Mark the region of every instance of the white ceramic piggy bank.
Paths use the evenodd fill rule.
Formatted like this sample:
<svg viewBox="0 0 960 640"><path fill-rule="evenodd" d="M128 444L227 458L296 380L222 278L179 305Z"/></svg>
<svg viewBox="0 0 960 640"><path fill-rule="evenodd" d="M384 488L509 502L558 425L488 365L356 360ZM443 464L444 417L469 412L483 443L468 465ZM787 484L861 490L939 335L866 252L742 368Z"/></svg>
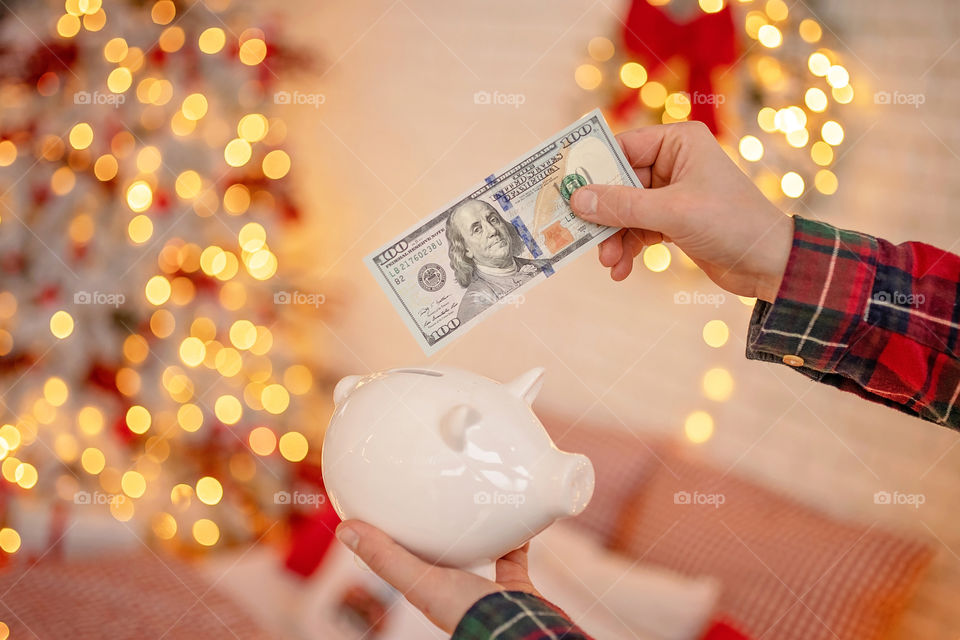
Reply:
<svg viewBox="0 0 960 640"><path fill-rule="evenodd" d="M418 556L433 563L464 568L481 567L516 548L561 517L577 515L587 506L594 488L594 470L588 457L558 450L529 406L542 385L544 369L534 369L506 385L463 370L445 367L394 369L365 376L345 376L334 390L335 409L322 449L322 474L332 504L341 519L360 519L376 526Z"/></svg>

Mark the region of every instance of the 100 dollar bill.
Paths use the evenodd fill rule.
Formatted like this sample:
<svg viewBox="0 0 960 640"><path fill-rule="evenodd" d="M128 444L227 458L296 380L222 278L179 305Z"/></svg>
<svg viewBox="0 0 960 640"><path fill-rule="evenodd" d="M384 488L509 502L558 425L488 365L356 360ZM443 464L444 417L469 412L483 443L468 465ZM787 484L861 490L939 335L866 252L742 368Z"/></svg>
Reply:
<svg viewBox="0 0 960 640"><path fill-rule="evenodd" d="M641 186L599 110L595 110L498 172L490 175L468 192L364 259L367 265L422 348L428 355L456 339L500 306L522 300L522 292L555 273L562 266L618 230L587 222L575 216L569 205L570 194L577 188L590 183Z"/></svg>

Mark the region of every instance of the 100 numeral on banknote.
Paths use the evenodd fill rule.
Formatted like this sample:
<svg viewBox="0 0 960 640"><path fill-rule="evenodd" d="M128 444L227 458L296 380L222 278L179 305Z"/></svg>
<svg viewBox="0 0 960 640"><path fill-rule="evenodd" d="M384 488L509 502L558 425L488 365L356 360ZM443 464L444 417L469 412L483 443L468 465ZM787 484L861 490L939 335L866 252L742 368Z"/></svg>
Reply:
<svg viewBox="0 0 960 640"><path fill-rule="evenodd" d="M599 110L595 110L501 171L490 175L469 191L364 260L427 355L456 339L500 306L522 300L522 292L555 273L563 265L612 234L617 230L583 221L572 212L568 200L575 189L590 183L641 186Z"/></svg>

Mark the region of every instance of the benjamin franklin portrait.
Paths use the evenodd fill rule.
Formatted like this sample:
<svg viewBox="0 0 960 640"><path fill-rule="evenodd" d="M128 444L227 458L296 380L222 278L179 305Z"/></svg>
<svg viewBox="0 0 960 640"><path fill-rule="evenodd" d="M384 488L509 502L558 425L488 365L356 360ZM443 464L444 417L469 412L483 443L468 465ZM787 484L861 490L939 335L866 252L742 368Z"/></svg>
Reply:
<svg viewBox="0 0 960 640"><path fill-rule="evenodd" d="M489 204L479 200L467 199L456 205L449 216L445 230L449 245L449 254L451 265L458 283L466 289L459 306L457 317L462 323L467 321L537 275L548 261L527 259L520 256L524 248L523 242L515 228L507 221Z"/></svg>

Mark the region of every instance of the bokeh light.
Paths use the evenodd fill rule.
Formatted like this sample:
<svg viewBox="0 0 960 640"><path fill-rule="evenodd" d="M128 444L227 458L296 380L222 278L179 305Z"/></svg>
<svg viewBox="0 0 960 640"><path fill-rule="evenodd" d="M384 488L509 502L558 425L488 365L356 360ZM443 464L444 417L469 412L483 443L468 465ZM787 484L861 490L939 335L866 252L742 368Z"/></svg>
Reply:
<svg viewBox="0 0 960 640"><path fill-rule="evenodd" d="M620 77L621 81L626 87L635 89L641 87L647 81L648 75L646 70L640 63L630 61L624 64L620 70Z"/></svg>
<svg viewBox="0 0 960 640"><path fill-rule="evenodd" d="M282 435L279 441L279 449L282 456L289 461L294 462L298 462L304 459L308 452L309 446L305 436L298 432L292 431Z"/></svg>
<svg viewBox="0 0 960 640"><path fill-rule="evenodd" d="M243 64L252 66L261 63L265 58L267 54L267 47L265 42L259 38L249 38L240 45L239 52L239 58Z"/></svg>
<svg viewBox="0 0 960 640"><path fill-rule="evenodd" d="M782 34L778 28L769 24L767 24L760 27L758 33L758 39L765 47L772 48L779 47L783 42L783 38Z"/></svg>
<svg viewBox="0 0 960 640"><path fill-rule="evenodd" d="M202 518L193 523L192 529L192 535L197 542L204 546L212 546L217 543L220 537L220 530L216 523L209 519Z"/></svg>
<svg viewBox="0 0 960 640"><path fill-rule="evenodd" d="M224 30L218 27L211 27L204 30L200 35L198 41L198 45L201 51L206 54L214 54L222 50L226 42L226 38Z"/></svg>
<svg viewBox="0 0 960 640"><path fill-rule="evenodd" d="M597 36L590 40L587 47L588 53L591 58L600 62L606 61L613 57L615 50L615 46L611 40L602 36Z"/></svg>
<svg viewBox="0 0 960 640"><path fill-rule="evenodd" d="M704 411L695 411L689 414L684 423L684 431L687 438L694 443L702 443L708 441L713 434L714 428L714 422L712 416L708 413Z"/></svg>
<svg viewBox="0 0 960 640"><path fill-rule="evenodd" d="M703 328L702 333L702 337L706 344L712 347L717 348L724 346L728 340L729 336L729 329L726 323L721 320L716 319L707 322Z"/></svg>
<svg viewBox="0 0 960 640"><path fill-rule="evenodd" d="M739 154L745 159L752 162L758 162L763 156L764 150L762 142L754 136L750 135L743 136L739 143Z"/></svg>
<svg viewBox="0 0 960 640"><path fill-rule="evenodd" d="M9 527L0 528L0 547L5 553L12 554L17 552L21 546L21 537L17 531ZM10 629L6 629L8 635Z"/></svg>
<svg viewBox="0 0 960 640"><path fill-rule="evenodd" d="M235 396L229 395L223 395L218 397L215 403L214 412L218 419L226 425L231 425L235 424L241 419L243 411L241 403Z"/></svg>
<svg viewBox="0 0 960 640"><path fill-rule="evenodd" d="M668 268L671 262L671 253L668 247L662 243L646 246L643 252L643 263L650 271L657 272L663 272Z"/></svg>
<svg viewBox="0 0 960 640"><path fill-rule="evenodd" d="M56 337L62 339L69 337L72 333L74 329L74 321L70 314L65 311L61 310L55 312L51 317L49 325L52 334Z"/></svg>
<svg viewBox="0 0 960 640"><path fill-rule="evenodd" d="M252 451L258 455L263 456L267 456L271 454L276 450L277 444L277 438L273 431L267 427L257 427L250 431L248 438L248 442Z"/></svg>
<svg viewBox="0 0 960 640"><path fill-rule="evenodd" d="M198 480L196 486L196 494L198 499L205 504L210 505L215 505L220 502L223 496L223 488L220 482L216 479L210 476L205 476Z"/></svg>
<svg viewBox="0 0 960 640"><path fill-rule="evenodd" d="M781 179L781 188L784 194L791 198L798 198L804 193L805 187L804 180L798 173L791 171L783 175Z"/></svg>
<svg viewBox="0 0 960 640"><path fill-rule="evenodd" d="M835 121L831 120L824 123L821 129L821 136L824 141L833 146L841 144L844 138L844 132L842 126Z"/></svg>
<svg viewBox="0 0 960 640"><path fill-rule="evenodd" d="M601 71L597 67L592 64L583 64L578 66L575 72L575 82L583 89L590 91L596 89L601 84L603 77Z"/></svg>
<svg viewBox="0 0 960 640"><path fill-rule="evenodd" d="M702 381L702 385L704 393L709 399L717 401L725 401L729 399L732 394L734 386L734 381L732 376L728 370L723 368L712 368L705 373Z"/></svg>
<svg viewBox="0 0 960 640"><path fill-rule="evenodd" d="M92 127L88 123L82 122L75 125L71 130L69 134L70 145L79 150L88 148L91 144L94 136Z"/></svg>
<svg viewBox="0 0 960 640"><path fill-rule="evenodd" d="M137 213L143 212L151 206L153 199L153 193L149 184L143 180L139 180L134 182L128 187L126 195L127 204L131 210Z"/></svg>

